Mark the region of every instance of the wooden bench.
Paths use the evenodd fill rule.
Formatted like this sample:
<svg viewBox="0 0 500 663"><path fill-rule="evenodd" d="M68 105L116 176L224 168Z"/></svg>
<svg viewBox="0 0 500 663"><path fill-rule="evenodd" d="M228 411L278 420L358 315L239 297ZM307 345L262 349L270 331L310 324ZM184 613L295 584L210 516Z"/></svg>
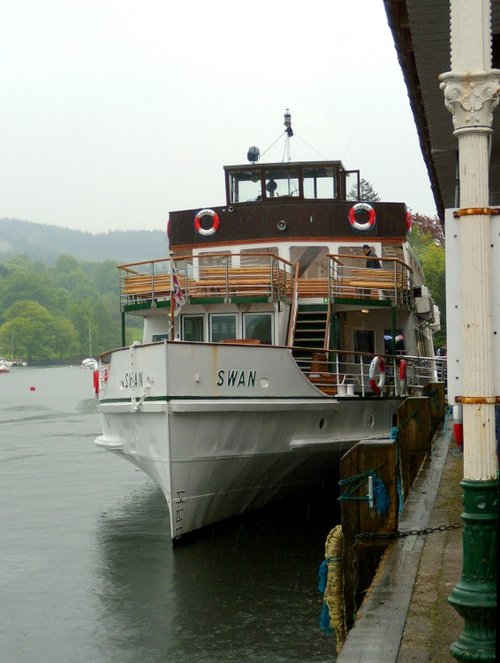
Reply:
<svg viewBox="0 0 500 663"><path fill-rule="evenodd" d="M291 276L281 269L272 269L268 266L254 265L253 266L231 267L217 266L201 267L199 271L199 278L189 284L189 292L195 296L219 296L227 294L234 296L252 296L269 295L272 286L283 291L286 285L291 289Z"/></svg>
<svg viewBox="0 0 500 663"><path fill-rule="evenodd" d="M199 268L199 279L201 280L215 278L225 279L226 277L237 277L241 275L252 277L267 277L269 279L272 272L270 266L257 266L228 267L222 266L203 266Z"/></svg>
<svg viewBox="0 0 500 663"><path fill-rule="evenodd" d="M256 296L269 295L272 287L277 291L290 293L292 281L291 275L281 269L271 269L267 266L255 266L231 267L226 273L226 268L222 266L200 268L199 279L187 279L183 273L178 275L179 284L186 294L193 296L206 296L219 297L228 294L232 296ZM153 278L151 274L132 274L128 273L123 279L121 286L121 294L134 298L151 298L154 293L164 295L171 293L171 274L164 274L158 275Z"/></svg>
<svg viewBox="0 0 500 663"><path fill-rule="evenodd" d="M328 288L328 278L302 278L298 280L298 287L299 297L313 297L320 298L328 297L329 293Z"/></svg>
<svg viewBox="0 0 500 663"><path fill-rule="evenodd" d="M391 270L367 268L362 269L352 269L351 272L350 277L342 281L343 284L354 287L381 289L394 289L396 285L395 273Z"/></svg>
<svg viewBox="0 0 500 663"><path fill-rule="evenodd" d="M154 292L156 294L160 293L164 294L170 292L171 279L170 275L166 274L155 276L153 281L152 275L127 275L124 279L121 290L122 294L139 296L140 295L150 295Z"/></svg>

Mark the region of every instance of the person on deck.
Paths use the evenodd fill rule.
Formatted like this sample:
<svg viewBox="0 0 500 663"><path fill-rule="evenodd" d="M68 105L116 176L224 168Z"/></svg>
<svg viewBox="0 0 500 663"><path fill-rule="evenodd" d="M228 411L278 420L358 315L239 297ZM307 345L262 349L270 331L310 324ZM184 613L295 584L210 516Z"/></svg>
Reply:
<svg viewBox="0 0 500 663"><path fill-rule="evenodd" d="M381 263L377 256L371 249L369 245L365 244L362 248L363 253L367 257L366 264L366 268L381 269Z"/></svg>
<svg viewBox="0 0 500 663"><path fill-rule="evenodd" d="M372 251L369 245L365 244L362 248L362 250L367 259L366 262L366 268L375 269L381 269L382 265L376 254ZM365 297L371 297L371 290L362 289L360 292L361 295ZM383 299L383 293L380 289L378 293L380 299Z"/></svg>

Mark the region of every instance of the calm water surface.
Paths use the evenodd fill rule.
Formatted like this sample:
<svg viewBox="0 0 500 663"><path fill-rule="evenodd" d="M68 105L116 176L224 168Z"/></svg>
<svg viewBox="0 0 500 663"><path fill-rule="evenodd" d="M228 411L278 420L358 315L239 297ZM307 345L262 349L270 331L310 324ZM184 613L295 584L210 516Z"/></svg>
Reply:
<svg viewBox="0 0 500 663"><path fill-rule="evenodd" d="M321 597L317 590L317 568L324 555L324 541L333 523L312 504L268 509L206 531L203 535L173 550L168 533L166 503L160 491L149 478L133 466L92 444L100 430L89 370L70 366L51 368L19 367L0 377L0 505L2 517L0 540L0 660L4 663L148 663L153 661L186 662L334 662L335 642L319 630Z"/></svg>

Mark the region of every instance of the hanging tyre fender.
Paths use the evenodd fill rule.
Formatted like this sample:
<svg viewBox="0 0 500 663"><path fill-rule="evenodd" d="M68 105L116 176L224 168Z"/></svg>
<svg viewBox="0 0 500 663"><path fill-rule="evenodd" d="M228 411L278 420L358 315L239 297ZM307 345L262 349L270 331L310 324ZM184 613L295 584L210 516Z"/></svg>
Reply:
<svg viewBox="0 0 500 663"><path fill-rule="evenodd" d="M355 229L361 231L368 230L374 227L376 220L376 215L375 211L373 207L367 203L357 203L351 207L348 213L348 218L351 226ZM363 223L358 222L356 217L356 213L363 210L368 212L368 220Z"/></svg>
<svg viewBox="0 0 500 663"><path fill-rule="evenodd" d="M369 370L369 385L375 395L380 395L385 385L385 364L384 359L376 355L371 362ZM377 383L375 376L376 369L378 366L379 372L379 378Z"/></svg>

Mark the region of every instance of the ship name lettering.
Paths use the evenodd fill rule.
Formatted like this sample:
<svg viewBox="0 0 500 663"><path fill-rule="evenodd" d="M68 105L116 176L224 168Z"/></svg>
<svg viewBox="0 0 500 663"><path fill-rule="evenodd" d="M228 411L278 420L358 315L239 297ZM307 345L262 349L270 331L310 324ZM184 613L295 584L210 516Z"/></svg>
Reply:
<svg viewBox="0 0 500 663"><path fill-rule="evenodd" d="M254 387L256 379L256 370L226 369L220 369L217 374L217 386L222 386L226 385L230 387L238 387L242 386L249 387Z"/></svg>
<svg viewBox="0 0 500 663"><path fill-rule="evenodd" d="M123 383L125 388L134 388L143 386L143 371L139 372L129 372L125 373Z"/></svg>

